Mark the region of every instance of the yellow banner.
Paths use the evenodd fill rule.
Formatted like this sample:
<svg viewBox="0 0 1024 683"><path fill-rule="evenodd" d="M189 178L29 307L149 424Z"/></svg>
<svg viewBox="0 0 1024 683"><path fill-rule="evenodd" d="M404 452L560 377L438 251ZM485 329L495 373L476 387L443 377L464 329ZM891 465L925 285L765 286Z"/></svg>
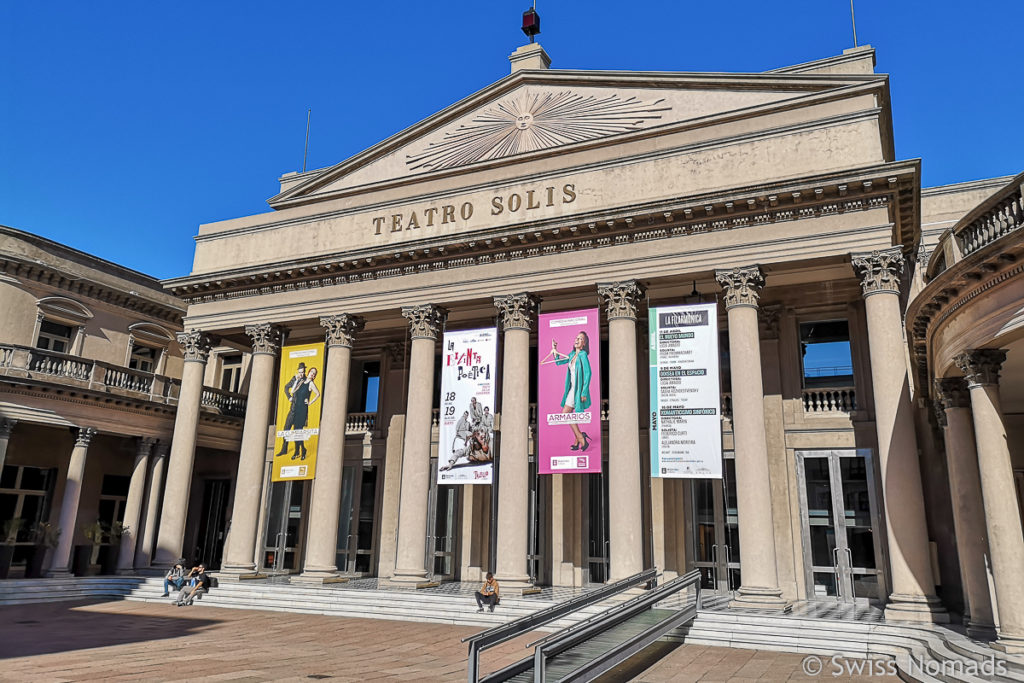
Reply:
<svg viewBox="0 0 1024 683"><path fill-rule="evenodd" d="M320 421L320 406L325 354L325 345L321 343L283 347L282 351L277 404L275 451L273 461L272 482L314 479L315 470Z"/></svg>

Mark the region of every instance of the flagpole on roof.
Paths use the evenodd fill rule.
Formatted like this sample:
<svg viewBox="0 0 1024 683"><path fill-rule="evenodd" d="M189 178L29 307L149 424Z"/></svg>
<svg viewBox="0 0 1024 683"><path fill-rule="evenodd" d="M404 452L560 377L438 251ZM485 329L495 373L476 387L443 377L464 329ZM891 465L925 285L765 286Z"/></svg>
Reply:
<svg viewBox="0 0 1024 683"><path fill-rule="evenodd" d="M307 123L305 140L304 153L302 169L303 174L306 170L306 166L308 153L308 146L310 125L311 109L310 107L307 111Z"/></svg>
<svg viewBox="0 0 1024 683"><path fill-rule="evenodd" d="M850 0L851 14L851 19L853 32L854 48L858 46L856 30L855 16L854 11L854 0Z"/></svg>

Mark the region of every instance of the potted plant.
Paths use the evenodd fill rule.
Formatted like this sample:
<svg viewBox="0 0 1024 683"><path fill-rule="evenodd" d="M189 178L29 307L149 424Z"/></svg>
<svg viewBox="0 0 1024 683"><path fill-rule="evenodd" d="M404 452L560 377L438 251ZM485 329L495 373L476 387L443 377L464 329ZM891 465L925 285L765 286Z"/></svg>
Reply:
<svg viewBox="0 0 1024 683"><path fill-rule="evenodd" d="M81 527L82 533L90 543L75 546L73 562L73 573L77 576L84 576L94 573L92 569L97 563L101 545L104 539L105 533L104 524L97 520Z"/></svg>
<svg viewBox="0 0 1024 683"><path fill-rule="evenodd" d="M104 525L104 533L106 544L103 546L99 556L100 570L101 574L115 574L120 545L122 536L129 531L129 527L116 520L108 526Z"/></svg>
<svg viewBox="0 0 1024 683"><path fill-rule="evenodd" d="M0 538L0 579L6 579L9 575L11 563L13 558L18 534L24 524L24 520L17 518L13 518L3 522L2 533L2 538Z"/></svg>
<svg viewBox="0 0 1024 683"><path fill-rule="evenodd" d="M32 536L34 545L26 563L26 578L42 578L47 552L55 548L58 544L61 531L57 526L44 522L38 522L34 529Z"/></svg>

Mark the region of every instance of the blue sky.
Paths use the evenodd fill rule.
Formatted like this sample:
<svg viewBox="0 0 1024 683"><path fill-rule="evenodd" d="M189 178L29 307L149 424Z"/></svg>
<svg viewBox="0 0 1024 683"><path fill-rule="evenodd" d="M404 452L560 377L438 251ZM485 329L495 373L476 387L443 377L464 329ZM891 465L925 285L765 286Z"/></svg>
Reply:
<svg viewBox="0 0 1024 683"><path fill-rule="evenodd" d="M200 224L264 211L282 173L301 169L307 107L313 109L308 166L313 169L338 162L508 74L507 55L524 42L518 20L528 1L479 0L447 2L306 3L258 2L155 3L5 2L0 12L0 223L30 231L161 278L186 275L192 266L193 238ZM1024 136L1019 134L1024 92L1020 85L1024 56L1018 33L1024 21L1022 0L904 2L856 0L858 39L878 50L877 71L890 74L898 158L922 157L925 186L1017 173L1024 169ZM687 71L759 71L838 54L852 43L848 0L681 2L539 1L543 43L557 68Z"/></svg>

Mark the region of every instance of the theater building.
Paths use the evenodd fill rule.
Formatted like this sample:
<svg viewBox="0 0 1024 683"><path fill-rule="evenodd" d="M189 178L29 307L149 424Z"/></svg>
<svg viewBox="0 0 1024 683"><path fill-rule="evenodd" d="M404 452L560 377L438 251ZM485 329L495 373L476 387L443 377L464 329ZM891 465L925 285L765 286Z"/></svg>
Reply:
<svg viewBox="0 0 1024 683"><path fill-rule="evenodd" d="M1024 462L1020 397L1005 379L1024 372L1016 352L1022 295L1018 256L1022 178L1004 178L921 190L920 160L895 157L888 76L875 73L871 48L768 72L731 74L554 70L541 46L531 43L512 54L510 75L334 167L284 175L269 212L200 226L191 274L162 283L175 301L173 363L181 367L152 564L163 567L195 545L200 488L214 448L230 482L222 519L231 519L220 565L223 578L290 574L292 581L329 582L341 577L375 577L398 589L451 580L475 581L492 569L509 593L544 585L575 587L619 579L653 566L670 576L700 567L705 586L738 606L784 610L795 601L873 602L891 619L943 622L955 611L980 634L999 626L1000 642L1012 649L1024 637L1019 483ZM716 303L721 365L722 479L671 479L650 472L649 309L685 303ZM539 474L537 436L538 314L599 308L601 474ZM438 442L443 333L496 327L495 484L437 484L447 445ZM325 343L316 478L271 481L283 346ZM211 438L204 398L226 352L245 359L245 410L237 445Z"/></svg>

